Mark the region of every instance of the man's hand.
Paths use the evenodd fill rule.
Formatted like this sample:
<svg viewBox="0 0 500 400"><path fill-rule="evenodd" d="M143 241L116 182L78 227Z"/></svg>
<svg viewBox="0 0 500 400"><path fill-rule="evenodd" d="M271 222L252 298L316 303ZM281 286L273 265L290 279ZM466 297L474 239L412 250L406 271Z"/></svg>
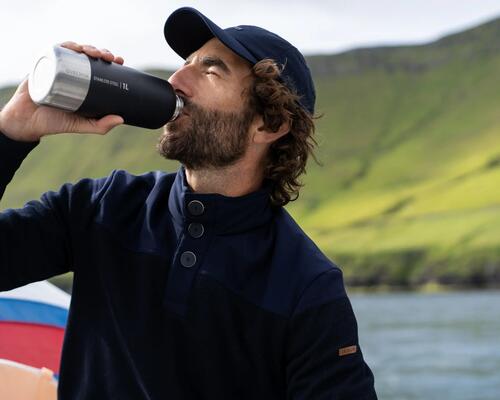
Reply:
<svg viewBox="0 0 500 400"><path fill-rule="evenodd" d="M28 91L28 75L18 87L13 96L0 112L0 131L13 140L22 141L36 141L49 134L66 133L91 133L103 135L124 122L123 117L116 115L108 115L100 119L85 118L70 112L51 107L39 106L32 101ZM116 57L107 49L99 49L89 45L81 45L71 41L66 41L58 45L109 62L114 62L121 65L125 62L122 57Z"/></svg>

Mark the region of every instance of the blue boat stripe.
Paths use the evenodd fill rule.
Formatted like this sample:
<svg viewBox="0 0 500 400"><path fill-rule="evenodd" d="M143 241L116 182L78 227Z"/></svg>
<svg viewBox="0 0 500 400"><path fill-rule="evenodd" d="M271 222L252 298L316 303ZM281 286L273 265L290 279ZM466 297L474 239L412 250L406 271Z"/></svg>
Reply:
<svg viewBox="0 0 500 400"><path fill-rule="evenodd" d="M60 327L64 329L66 326L68 314L68 310L54 305L28 300L8 298L0 298L0 321L8 321L21 322L38 323Z"/></svg>

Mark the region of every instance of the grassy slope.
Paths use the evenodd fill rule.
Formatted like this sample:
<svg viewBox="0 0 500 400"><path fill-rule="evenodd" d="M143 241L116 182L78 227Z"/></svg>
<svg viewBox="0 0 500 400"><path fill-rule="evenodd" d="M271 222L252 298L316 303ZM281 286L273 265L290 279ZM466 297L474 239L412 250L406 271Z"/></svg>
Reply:
<svg viewBox="0 0 500 400"><path fill-rule="evenodd" d="M500 19L472 30L448 37L425 46L361 49L334 56L311 57L310 63L315 75L318 94L318 111L326 114L318 123L319 157L325 166L319 167L311 161L305 180L306 186L297 202L287 208L324 251L342 265L350 283L369 284L381 283L404 284L437 279L446 282L459 281L477 283L485 279L500 279L500 86ZM56 189L60 184L87 176L96 177L107 175L112 169L119 168L138 173L154 169L175 171L178 164L160 159L154 149L159 132L122 126L105 137L82 135L60 135L46 138L24 163L14 184L9 187L2 201L2 207L15 207L49 189ZM0 101L9 97L11 89L0 92Z"/></svg>
<svg viewBox="0 0 500 400"><path fill-rule="evenodd" d="M325 173L317 173L313 166L307 179L311 195L304 194L303 205L296 210L306 230L329 255L344 262L347 274L352 280L369 282L388 279L380 270L395 268L391 281L395 283L417 282L436 277L445 281L450 281L449 267L428 272L430 266L453 261L459 279L477 282L482 279L499 278L500 262L496 249L500 246L500 71L499 20L478 29L448 38L429 46L380 50L386 52L385 60L396 60L380 69L372 59L372 67L353 73L339 73L331 79L326 76L317 80L320 91L319 102L328 118L320 126L322 141L321 157L325 163ZM411 48L412 73L401 66L401 60L409 61L407 54ZM402 255L411 255L403 260L405 269L393 266L401 260ZM458 269L470 269L470 275L465 277ZM438 62L432 57L439 53L435 49L440 49Z"/></svg>

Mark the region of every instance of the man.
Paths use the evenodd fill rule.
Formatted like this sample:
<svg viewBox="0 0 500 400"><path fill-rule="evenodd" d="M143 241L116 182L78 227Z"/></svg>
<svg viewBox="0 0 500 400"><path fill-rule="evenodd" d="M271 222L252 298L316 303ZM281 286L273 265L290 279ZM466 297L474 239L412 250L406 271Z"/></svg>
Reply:
<svg viewBox="0 0 500 400"><path fill-rule="evenodd" d="M169 80L186 104L183 115L166 126L158 145L159 154L182 162L177 173L150 172L136 177L124 171L113 171L109 177L64 185L58 192L46 192L39 201L28 202L22 210L5 210L0 217L0 291L69 271L74 271L73 296L62 355L59 397L64 399L376 399L372 373L363 358L358 342L356 321L345 291L340 270L324 256L282 207L298 193L298 178L312 149L314 90L310 74L302 55L285 40L261 28L246 25L223 30L193 8L180 8L169 17L165 25L166 42L187 61ZM89 120L30 103L24 82L0 115L1 193L26 155L36 146L43 135L60 132L90 132L103 134L124 121L118 116L107 116L99 120ZM123 60L109 53L67 42L64 46L122 64Z"/></svg>

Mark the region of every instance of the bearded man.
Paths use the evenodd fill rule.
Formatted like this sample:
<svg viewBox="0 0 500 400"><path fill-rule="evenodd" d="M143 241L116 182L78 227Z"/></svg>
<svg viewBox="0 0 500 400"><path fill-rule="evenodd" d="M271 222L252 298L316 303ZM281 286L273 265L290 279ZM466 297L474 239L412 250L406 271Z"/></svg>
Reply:
<svg viewBox="0 0 500 400"><path fill-rule="evenodd" d="M284 39L262 28L245 25L222 29L194 8L181 8L168 17L164 31L167 42L186 62L168 80L185 103L182 116L166 125L156 148L162 156L182 163L177 173L152 172L137 176L115 169L108 177L68 183L17 210L6 210L0 214L0 290L6 290L69 271L74 271L73 291L61 363L59 398L64 399L376 399L373 375L363 358L358 341L356 320L344 287L342 273L300 228L282 206L298 197L301 176L314 149L314 86L308 66L299 51ZM113 114L96 121L31 103L25 80L0 114L0 150L1 158L0 195L25 157L48 134L71 132L105 134L124 120ZM123 59L103 49L66 42L62 46L122 65Z"/></svg>

